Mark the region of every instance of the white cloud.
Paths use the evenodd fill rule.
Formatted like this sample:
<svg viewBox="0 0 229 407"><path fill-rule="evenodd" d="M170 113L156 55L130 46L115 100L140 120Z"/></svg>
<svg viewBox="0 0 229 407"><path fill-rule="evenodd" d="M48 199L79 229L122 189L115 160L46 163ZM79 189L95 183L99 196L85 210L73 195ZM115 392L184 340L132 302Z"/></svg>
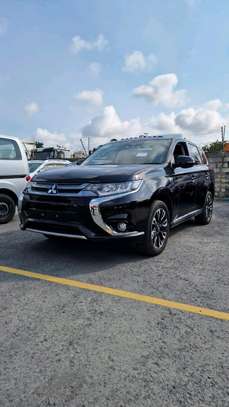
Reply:
<svg viewBox="0 0 229 407"><path fill-rule="evenodd" d="M205 103L204 107L210 110L218 110L223 107L223 104L221 100L219 99L215 99L211 100Z"/></svg>
<svg viewBox="0 0 229 407"><path fill-rule="evenodd" d="M47 129L43 128L37 128L34 138L36 141L40 141L44 143L44 146L63 146L71 151L75 149L79 149L81 146L80 141L81 133L79 132L75 132L68 134L63 133L65 132L52 132Z"/></svg>
<svg viewBox="0 0 229 407"><path fill-rule="evenodd" d="M137 118L129 120L122 121L115 110L114 106L110 105L105 107L101 115L94 117L87 125L82 128L82 135L85 137L89 137L93 138L97 143L102 137L102 142L105 142L112 138L119 138L131 136L135 136L142 133L142 126L141 121Z"/></svg>
<svg viewBox="0 0 229 407"><path fill-rule="evenodd" d="M6 33L8 26L8 20L5 18L0 18L0 36L2 36Z"/></svg>
<svg viewBox="0 0 229 407"><path fill-rule="evenodd" d="M37 140L42 142L45 144L43 145L49 146L64 145L69 144L66 135L63 133L51 132L46 129L42 128L37 128L36 132L36 136Z"/></svg>
<svg viewBox="0 0 229 407"><path fill-rule="evenodd" d="M166 134L167 133L178 133L180 129L178 127L175 122L176 116L174 112L167 114L163 112L158 115L153 117L152 118L149 124L149 126L150 130L154 133L162 133Z"/></svg>
<svg viewBox="0 0 229 407"><path fill-rule="evenodd" d="M75 97L78 101L92 105L98 107L102 105L103 103L103 94L102 90L98 89L94 89L96 90L84 90L78 93Z"/></svg>
<svg viewBox="0 0 229 407"><path fill-rule="evenodd" d="M202 107L197 109L191 108L185 109L178 113L175 120L176 124L182 129L186 131L193 132L191 133L202 135L211 133L219 131L220 127L222 124L223 120L219 112Z"/></svg>
<svg viewBox="0 0 229 407"><path fill-rule="evenodd" d="M220 134L220 126L223 124L229 126L229 118L225 111L225 104L218 99L214 99L202 104L201 106L191 107L174 112L167 113L162 112L144 121L139 118L135 118L126 120L121 119L113 105L104 107L102 113L95 116L81 130L66 134L63 132L52 132L43 128L38 128L36 132L36 140L40 140L46 145L63 145L70 149L81 149L80 138L90 137L90 148L103 144L109 141L113 138L135 137L146 132L152 135L160 134L179 133L192 140L200 144L205 144L218 138Z"/></svg>
<svg viewBox="0 0 229 407"><path fill-rule="evenodd" d="M185 104L187 99L185 90L174 90L177 86L178 82L177 76L173 73L161 75L155 77L146 85L142 85L134 89L134 95L138 97L142 97L151 102L155 105L161 105L168 108L174 108L179 107Z"/></svg>
<svg viewBox="0 0 229 407"><path fill-rule="evenodd" d="M140 51L135 51L125 56L123 71L130 72L136 72L148 70L152 69L156 64L157 63L157 59L155 55L154 54L150 54L146 56Z"/></svg>
<svg viewBox="0 0 229 407"><path fill-rule="evenodd" d="M108 43L108 42L103 35L104 34L99 34L95 40L96 41L91 41L85 40L78 35L73 37L71 43L71 49L73 53L77 54L83 50L91 51L94 50L101 51L107 47Z"/></svg>
<svg viewBox="0 0 229 407"><path fill-rule="evenodd" d="M91 74L95 76L97 76L101 73L102 67L102 65L100 63L96 62L91 62L93 63L89 64L89 67L88 67Z"/></svg>
<svg viewBox="0 0 229 407"><path fill-rule="evenodd" d="M27 115L30 116L34 115L35 113L39 112L40 109L38 104L36 102L32 102L25 105L24 109Z"/></svg>
<svg viewBox="0 0 229 407"><path fill-rule="evenodd" d="M160 113L159 115L152 117L148 125L151 132L168 133L181 133L190 138L194 138L197 142L200 136L202 140L206 139L206 143L219 134L221 125L225 124L229 126L229 117L220 113L218 109L225 109L225 104L219 99L215 99L209 101L198 107L191 107L181 110L177 113L173 112L168 114L164 113Z"/></svg>

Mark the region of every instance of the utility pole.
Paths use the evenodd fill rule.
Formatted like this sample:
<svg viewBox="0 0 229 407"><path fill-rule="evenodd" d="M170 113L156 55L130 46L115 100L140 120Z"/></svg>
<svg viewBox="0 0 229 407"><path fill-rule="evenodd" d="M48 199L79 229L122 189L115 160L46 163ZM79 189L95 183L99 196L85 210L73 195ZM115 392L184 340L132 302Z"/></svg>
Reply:
<svg viewBox="0 0 229 407"><path fill-rule="evenodd" d="M222 145L222 160L221 164L220 179L220 194L223 195L224 191L224 183L223 178L224 180L224 174L223 170L224 166L225 153L224 153L225 135L226 127L224 124L222 127L221 125L221 129Z"/></svg>
<svg viewBox="0 0 229 407"><path fill-rule="evenodd" d="M88 135L88 155L90 155L90 138Z"/></svg>
<svg viewBox="0 0 229 407"><path fill-rule="evenodd" d="M87 156L87 152L83 142L83 140L84 139L80 138L80 141L86 156Z"/></svg>
<svg viewBox="0 0 229 407"><path fill-rule="evenodd" d="M222 127L221 125L221 130L222 144L222 151L224 152L225 137L226 126L224 124Z"/></svg>

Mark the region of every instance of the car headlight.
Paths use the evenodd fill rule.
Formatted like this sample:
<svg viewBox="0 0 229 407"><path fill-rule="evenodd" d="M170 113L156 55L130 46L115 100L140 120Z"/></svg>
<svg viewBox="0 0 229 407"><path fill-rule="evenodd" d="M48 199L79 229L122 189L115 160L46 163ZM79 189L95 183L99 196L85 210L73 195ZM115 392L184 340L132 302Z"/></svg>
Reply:
<svg viewBox="0 0 229 407"><path fill-rule="evenodd" d="M132 181L117 183L111 183L91 184L87 184L87 186L83 189L85 190L94 192L101 196L113 195L118 194L130 192L133 192L140 188L141 185L143 181L142 180L138 180L136 181Z"/></svg>

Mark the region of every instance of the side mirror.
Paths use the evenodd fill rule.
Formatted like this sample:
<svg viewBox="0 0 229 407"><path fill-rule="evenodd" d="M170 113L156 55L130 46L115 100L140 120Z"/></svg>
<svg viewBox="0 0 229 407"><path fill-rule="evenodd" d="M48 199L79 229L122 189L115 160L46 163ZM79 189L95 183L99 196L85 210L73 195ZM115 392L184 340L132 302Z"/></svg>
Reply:
<svg viewBox="0 0 229 407"><path fill-rule="evenodd" d="M195 165L195 162L193 158L189 156L182 155L178 155L175 160L175 167L178 167L187 168L191 167Z"/></svg>

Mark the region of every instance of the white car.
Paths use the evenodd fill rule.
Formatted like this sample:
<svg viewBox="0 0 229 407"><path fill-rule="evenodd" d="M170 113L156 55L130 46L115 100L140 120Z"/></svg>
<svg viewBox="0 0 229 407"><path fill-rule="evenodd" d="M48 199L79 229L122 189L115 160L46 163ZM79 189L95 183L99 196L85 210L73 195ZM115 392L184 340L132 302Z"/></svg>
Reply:
<svg viewBox="0 0 229 407"><path fill-rule="evenodd" d="M8 136L0 135L0 224L6 223L10 221L13 217L15 213L16 206L18 205L18 199L21 193L24 189L26 185L26 177L29 173L28 162L23 143L19 139L12 137Z"/></svg>
<svg viewBox="0 0 229 407"><path fill-rule="evenodd" d="M30 173L26 178L27 181L31 181L33 177L37 174L48 170L57 169L71 164L71 162L67 160L65 160L49 159L44 161L40 160L32 160L28 162L29 166L29 173Z"/></svg>

